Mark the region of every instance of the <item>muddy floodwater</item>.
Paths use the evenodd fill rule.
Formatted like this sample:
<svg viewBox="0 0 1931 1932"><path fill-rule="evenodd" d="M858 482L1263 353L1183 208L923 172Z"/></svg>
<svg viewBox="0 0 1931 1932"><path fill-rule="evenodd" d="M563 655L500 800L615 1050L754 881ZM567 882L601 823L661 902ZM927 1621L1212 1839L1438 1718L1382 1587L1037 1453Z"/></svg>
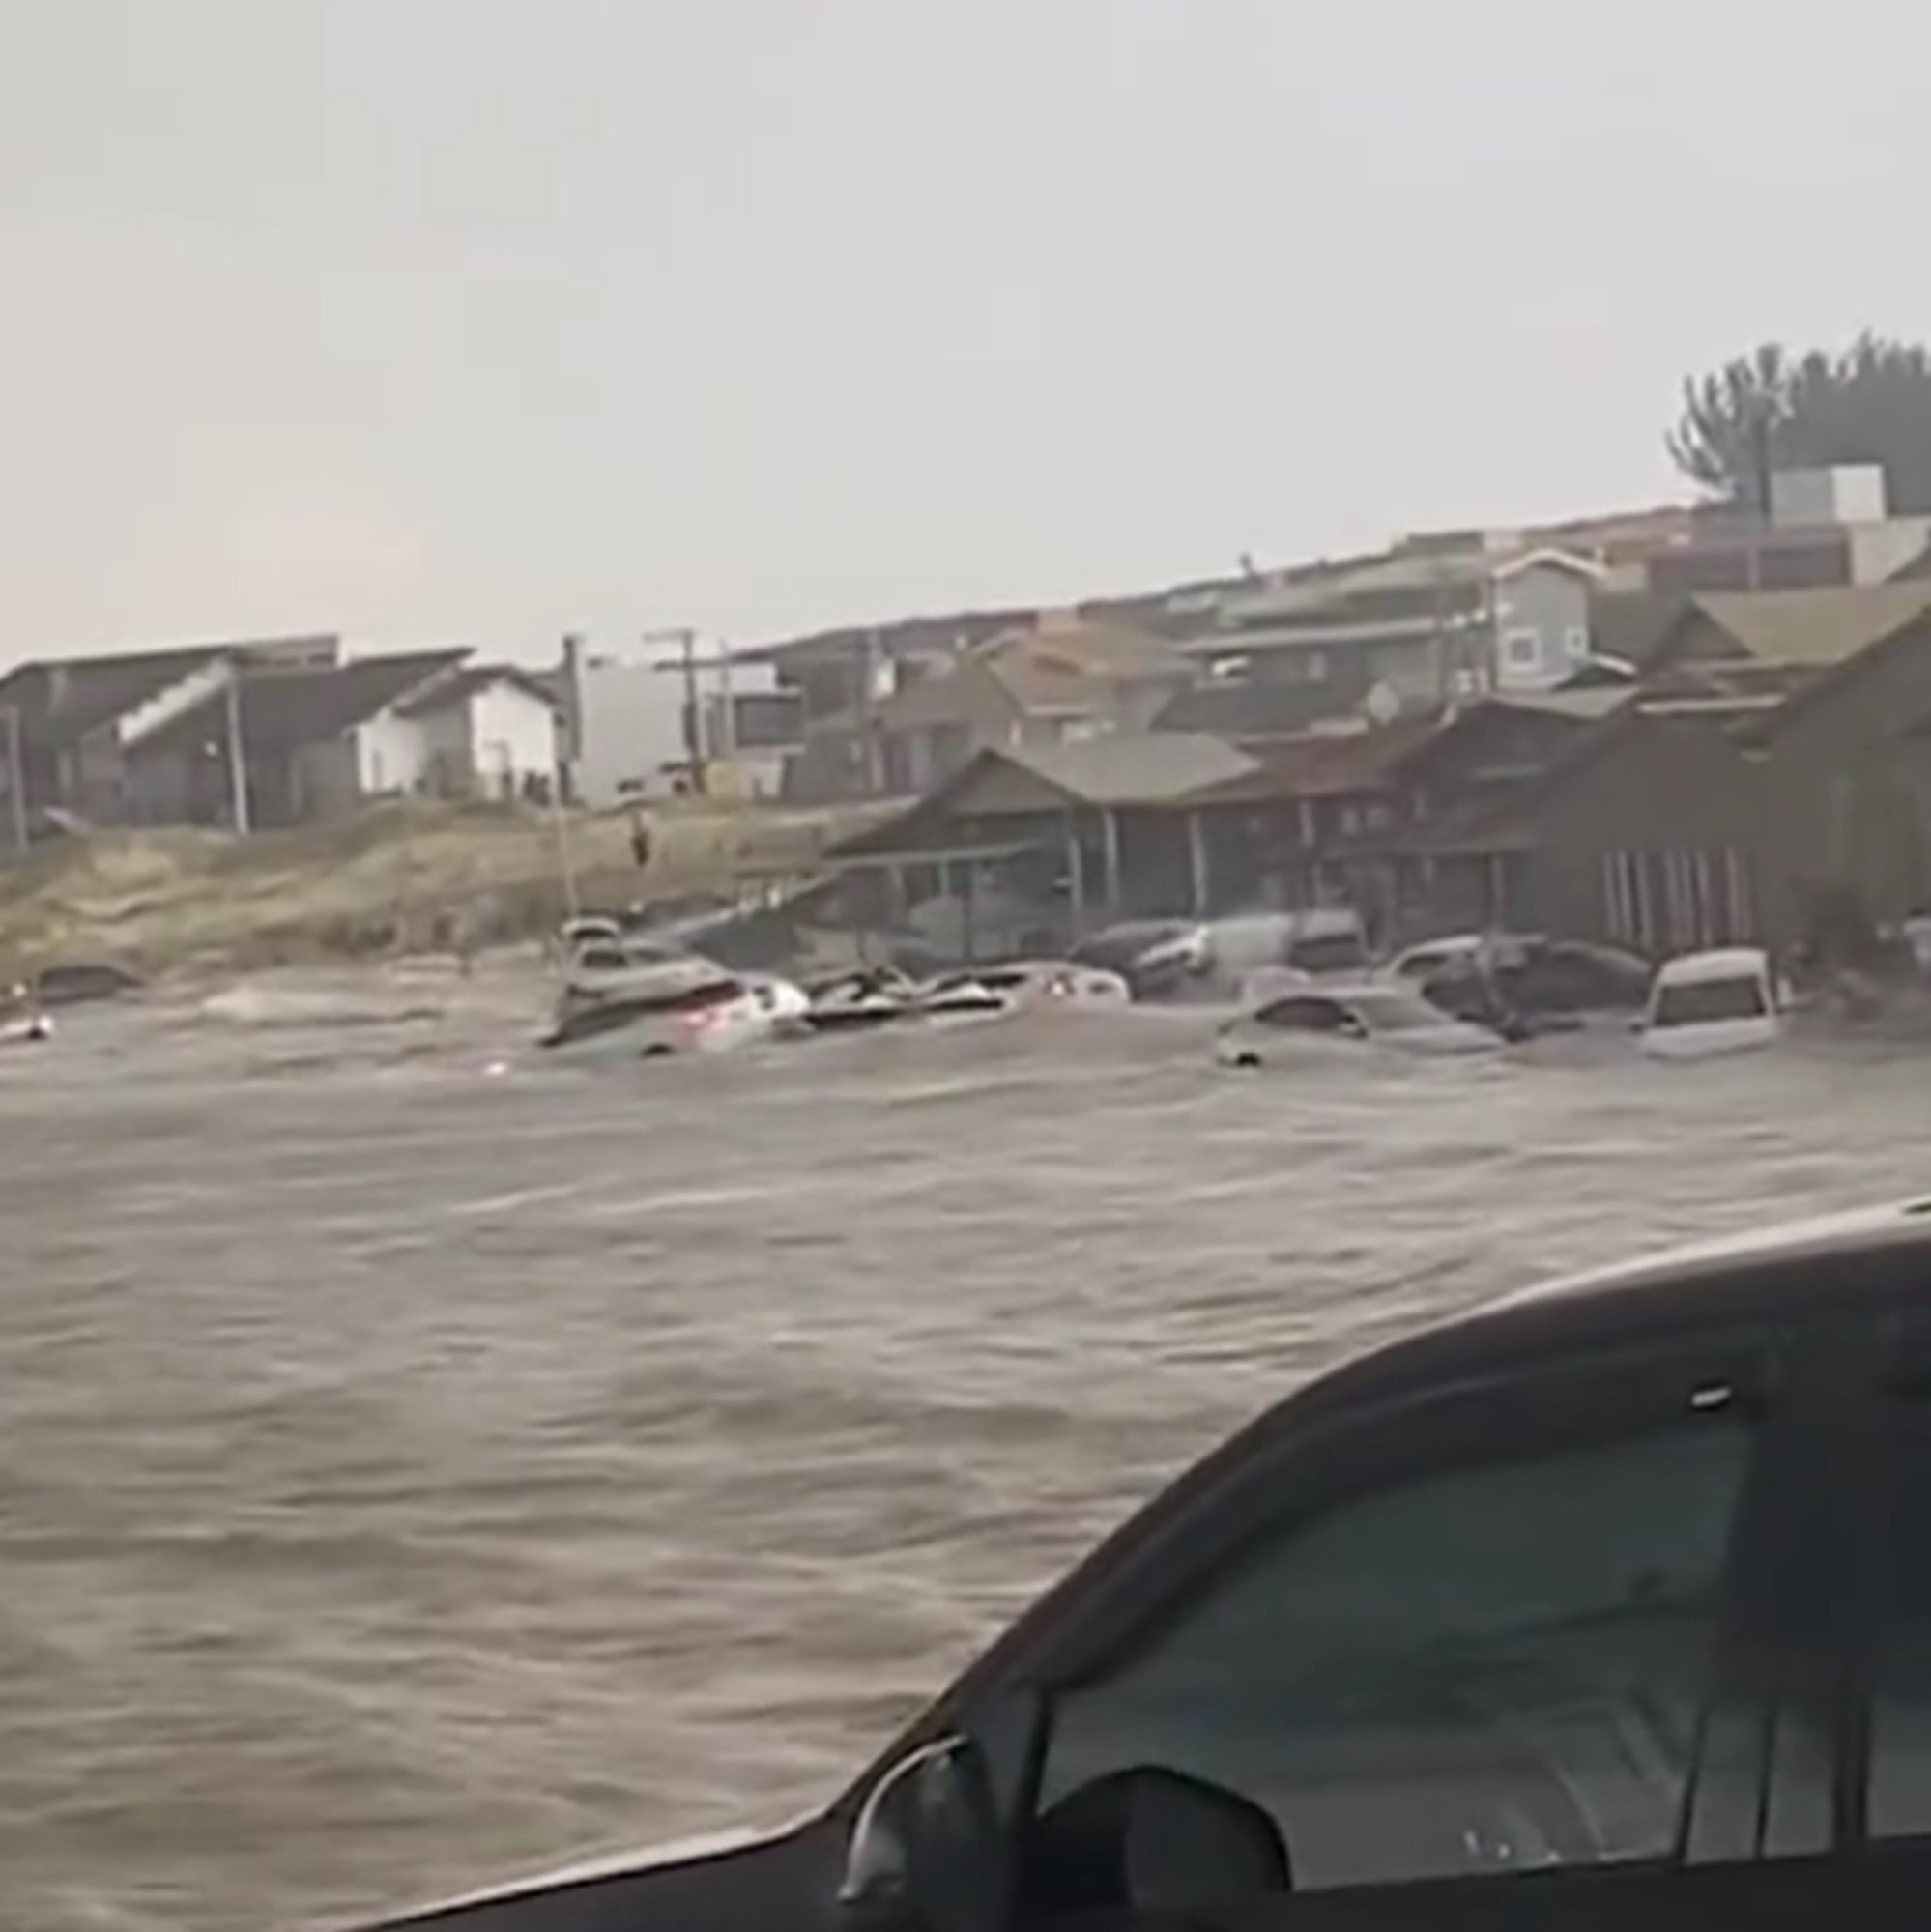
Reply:
<svg viewBox="0 0 1931 1932"><path fill-rule="evenodd" d="M1238 1422L1337 1356L1539 1276L1662 1241L1931 1188L1931 1055L1871 1047L1663 1069L1628 1056L1255 1077L1215 1072L1199 1015L1083 1016L929 1036L822 1042L727 1062L560 1069L518 1051L527 1018L504 987L478 984L439 1019L408 989L371 983L71 1017L55 1046L0 1059L0 1916L12 1932L327 1926L593 1849L786 1814L821 1796L1100 1530Z"/></svg>

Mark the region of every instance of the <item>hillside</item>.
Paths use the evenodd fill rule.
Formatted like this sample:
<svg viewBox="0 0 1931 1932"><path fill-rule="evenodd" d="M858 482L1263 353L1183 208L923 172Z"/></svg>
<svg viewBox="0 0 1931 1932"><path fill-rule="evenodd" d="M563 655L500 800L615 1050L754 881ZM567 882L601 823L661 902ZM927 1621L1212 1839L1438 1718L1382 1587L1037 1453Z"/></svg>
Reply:
<svg viewBox="0 0 1931 1932"><path fill-rule="evenodd" d="M562 851L567 849L582 904L622 904L683 891L722 890L756 879L809 873L826 846L862 822L862 813L703 806L652 808L652 863L641 874L632 861L627 819L572 814L561 831L552 814L533 809L412 804L383 806L342 824L244 838L196 830L101 833L62 841L0 872L0 970L10 977L60 959L107 959L147 973L391 955L457 944L469 948L536 937L554 928L565 906Z"/></svg>

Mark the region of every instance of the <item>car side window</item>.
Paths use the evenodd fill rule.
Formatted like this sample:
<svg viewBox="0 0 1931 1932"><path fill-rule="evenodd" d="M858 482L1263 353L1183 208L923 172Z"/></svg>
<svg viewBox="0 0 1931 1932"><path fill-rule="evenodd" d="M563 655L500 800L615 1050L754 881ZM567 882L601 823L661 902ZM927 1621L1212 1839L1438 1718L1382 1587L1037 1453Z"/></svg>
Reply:
<svg viewBox="0 0 1931 1932"><path fill-rule="evenodd" d="M1715 1687L1728 1554L1755 1430L1747 1416L1719 1402L1625 1438L1440 1469L1358 1495L1267 1541L1110 1672L1054 1699L1034 1834L1049 1845L1055 1810L1116 1774L1149 1768L1207 1783L1272 1819L1295 1893L1668 1859L1684 1845L1695 1767Z"/></svg>
<svg viewBox="0 0 1931 1932"><path fill-rule="evenodd" d="M1870 1671L1869 1758L1865 1793L1866 1830L1873 1838L1931 1837L1931 1394L1896 1402L1885 1512L1880 1612Z"/></svg>
<svg viewBox="0 0 1931 1932"><path fill-rule="evenodd" d="M1296 996L1275 1001L1255 1016L1260 1024L1284 1030L1319 1033L1329 1033L1342 1030L1346 1017L1344 1010L1332 1000Z"/></svg>

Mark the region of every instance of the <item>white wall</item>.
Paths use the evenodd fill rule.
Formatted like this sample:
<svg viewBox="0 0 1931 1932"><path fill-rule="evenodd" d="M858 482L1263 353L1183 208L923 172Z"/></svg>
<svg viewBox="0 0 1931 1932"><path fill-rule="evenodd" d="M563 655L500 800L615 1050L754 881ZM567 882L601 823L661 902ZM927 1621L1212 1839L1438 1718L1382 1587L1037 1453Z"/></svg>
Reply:
<svg viewBox="0 0 1931 1932"><path fill-rule="evenodd" d="M500 795L506 779L511 793L519 793L526 779L553 780L559 750L554 711L546 702L516 684L504 680L473 693L466 706L469 753L479 789L486 796Z"/></svg>
<svg viewBox="0 0 1931 1932"><path fill-rule="evenodd" d="M623 656L586 645L579 677L580 741L573 775L577 796L593 808L604 808L631 795L661 795L670 790L668 767L680 766L686 755L682 720L684 686L680 671L655 669L656 661L675 655L668 647L641 648ZM778 688L770 666L743 664L734 667L730 683L735 693L768 692ZM701 701L717 690L717 673L700 672Z"/></svg>
<svg viewBox="0 0 1931 1932"><path fill-rule="evenodd" d="M427 735L419 723L386 710L354 729L357 783L362 797L374 797L414 791L424 781L430 766L430 747Z"/></svg>

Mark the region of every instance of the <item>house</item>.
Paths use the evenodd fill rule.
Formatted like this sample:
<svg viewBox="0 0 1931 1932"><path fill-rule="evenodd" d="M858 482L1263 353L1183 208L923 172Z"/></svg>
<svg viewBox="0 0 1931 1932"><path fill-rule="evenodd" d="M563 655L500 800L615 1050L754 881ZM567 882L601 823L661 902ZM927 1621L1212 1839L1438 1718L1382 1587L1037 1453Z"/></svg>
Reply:
<svg viewBox="0 0 1931 1932"><path fill-rule="evenodd" d="M1200 792L1193 802L1208 816L1215 893L1222 906L1298 909L1352 899L1351 880L1341 860L1356 846L1387 836L1395 826L1398 796L1396 777L1405 762L1440 733L1435 718L1411 718L1341 732L1322 728L1249 749L1256 767Z"/></svg>
<svg viewBox="0 0 1931 1932"><path fill-rule="evenodd" d="M873 707L868 722L883 788L888 793L922 793L959 770L983 749L1055 745L1118 731L1140 732L1192 675L1184 660L1154 638L1116 625L1077 619L1001 632L962 651L950 665L908 683Z"/></svg>
<svg viewBox="0 0 1931 1932"><path fill-rule="evenodd" d="M1849 892L1876 918L1899 916L1931 894L1931 789L1911 749L1910 724L1931 713L1931 584L1715 596L1693 600L1674 661L1630 689L1540 772L1453 815L1411 813L1376 858L1383 888L1404 903L1404 918L1439 929L1492 921L1592 937L1657 954L1745 939L1784 948L1800 940L1824 897ZM1558 694L1610 703L1615 691ZM1745 644L1764 654L1716 656Z"/></svg>
<svg viewBox="0 0 1931 1932"><path fill-rule="evenodd" d="M414 725L420 734L425 757L420 786L441 797L512 799L549 793L557 779L560 746L560 706L550 686L514 665L464 666L449 677L434 678L417 695L396 707L397 721Z"/></svg>
<svg viewBox="0 0 1931 1932"><path fill-rule="evenodd" d="M874 707L922 678L942 674L969 648L1034 622L1040 613L1031 608L1004 608L916 618L886 624L843 627L737 651L733 662L748 671L764 670L773 678L775 690L792 700L796 740L789 749L781 789L786 797L808 803L826 803L876 795L885 789L870 723Z"/></svg>
<svg viewBox="0 0 1931 1932"><path fill-rule="evenodd" d="M460 649L375 656L321 668L250 668L233 685L174 715L130 750L127 784L137 816L146 822L234 824L237 817L234 775L237 755L245 777L245 824L255 830L336 816L373 798L427 790L436 767L431 736L415 706L440 683L452 682L470 653Z"/></svg>
<svg viewBox="0 0 1931 1932"><path fill-rule="evenodd" d="M700 660L692 638L692 664L660 647L592 649L584 637L566 638L561 666L538 676L557 698L562 762L571 797L594 809L607 809L629 799L673 795L700 786L762 797L779 792L786 767L804 742L799 691L781 687L766 653L724 652Z"/></svg>
<svg viewBox="0 0 1931 1932"><path fill-rule="evenodd" d="M1765 785L1719 716L1661 715L1633 705L1586 733L1534 783L1499 809L1470 822L1411 830L1399 844L1398 863L1421 873L1422 898L1404 902L1404 931L1470 930L1490 926L1598 940L1651 956L1786 937L1792 918L1783 877L1766 857L1761 819Z"/></svg>
<svg viewBox="0 0 1931 1932"><path fill-rule="evenodd" d="M834 859L878 861L890 868L901 911L938 897L1047 909L1074 932L1120 916L1196 916L1228 899L1229 883L1216 865L1215 832L1238 832L1242 806L1210 802L1213 790L1259 770L1255 762L1221 739L1185 734L1121 734L1052 745L988 747L905 812L836 849Z"/></svg>
<svg viewBox="0 0 1931 1932"><path fill-rule="evenodd" d="M1479 543L1474 548L1411 544L1363 563L1304 573L1225 600L1214 627L1187 642L1185 651L1217 679L1293 683L1335 693L1334 709L1350 708L1363 682L1381 688L1399 706L1423 709L1489 692L1548 689L1560 683L1590 655L1590 601L1603 574L1590 559L1546 547L1497 553Z"/></svg>
<svg viewBox="0 0 1931 1932"><path fill-rule="evenodd" d="M1654 648L1644 668L1649 677L1688 664L1750 658L1762 662L1804 663L1820 667L1844 662L1920 617L1931 602L1931 582L1903 581L1873 586L1826 587L1802 590L1702 594L1686 600Z"/></svg>
<svg viewBox="0 0 1931 1932"><path fill-rule="evenodd" d="M1770 515L1726 505L1705 506L1687 528L1641 555L1645 587L1656 593L1684 595L1734 591L1866 587L1888 583L1922 560L1931 541L1931 519L1889 515L1881 467L1846 465L1823 468L1778 470L1772 475Z"/></svg>
<svg viewBox="0 0 1931 1932"><path fill-rule="evenodd" d="M237 641L21 664L0 678L0 714L11 718L8 760L0 763L0 812L14 823L12 786L18 779L22 795L19 822L39 829L51 810L101 825L141 822L147 815L129 782L130 767L146 742L179 717L207 704L250 668L328 667L339 661L340 641L331 635Z"/></svg>
<svg viewBox="0 0 1931 1932"><path fill-rule="evenodd" d="M1359 730L1373 721L1374 683L1365 665L1353 660L1335 665L1330 676L1319 682L1257 680L1242 676L1223 676L1190 683L1174 693L1152 717L1150 729L1219 735L1258 754L1275 745L1295 742L1313 732Z"/></svg>

